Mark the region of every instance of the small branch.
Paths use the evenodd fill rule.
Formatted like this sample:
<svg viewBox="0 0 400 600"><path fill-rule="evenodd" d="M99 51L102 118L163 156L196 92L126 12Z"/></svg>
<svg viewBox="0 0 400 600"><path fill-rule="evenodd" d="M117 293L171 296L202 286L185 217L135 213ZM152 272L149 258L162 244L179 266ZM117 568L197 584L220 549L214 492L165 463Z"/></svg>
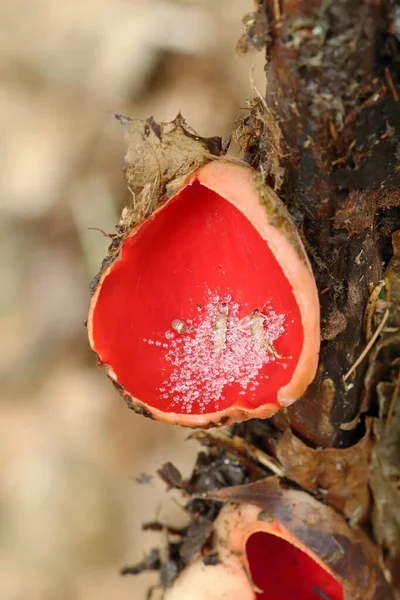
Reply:
<svg viewBox="0 0 400 600"><path fill-rule="evenodd" d="M364 329L366 340L368 343L372 336L372 319L375 313L378 300L381 292L385 285L385 280L381 280L374 288L371 293L368 301L364 316Z"/></svg>
<svg viewBox="0 0 400 600"><path fill-rule="evenodd" d="M357 367L362 361L368 353L372 347L382 331L387 320L389 316L389 310L387 309L383 317L381 322L377 328L374 334L363 351L347 372L342 378L344 384Z"/></svg>
<svg viewBox="0 0 400 600"><path fill-rule="evenodd" d="M282 466L272 457L268 455L258 448L237 436L232 436L222 431L214 430L209 432L205 435L222 443L227 447L240 451L241 454L245 454L251 459L258 462L258 463L267 468L279 477L285 477L285 472ZM202 436L205 432L194 432L191 437L197 439Z"/></svg>

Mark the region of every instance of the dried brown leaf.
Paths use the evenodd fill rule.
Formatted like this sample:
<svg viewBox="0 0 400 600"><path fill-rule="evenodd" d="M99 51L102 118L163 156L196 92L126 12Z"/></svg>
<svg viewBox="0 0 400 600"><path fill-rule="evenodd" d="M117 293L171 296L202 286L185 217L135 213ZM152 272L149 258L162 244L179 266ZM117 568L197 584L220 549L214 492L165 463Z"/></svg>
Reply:
<svg viewBox="0 0 400 600"><path fill-rule="evenodd" d="M396 378L399 367L397 362L400 356L400 229L392 234L393 255L385 271L385 285L386 295L385 308L389 308L389 317L382 333L380 341L375 346L372 350L369 357L369 366L367 370L364 382L365 388L365 396L362 409L367 410L369 406L374 399L379 382L384 381L390 381Z"/></svg>
<svg viewBox="0 0 400 600"><path fill-rule="evenodd" d="M364 381L366 397L364 401L364 410L366 410L375 396L377 386L380 381L390 381L392 377L391 373L395 367L395 363L400 355L400 332L384 334L378 344L372 350L370 354L370 360Z"/></svg>
<svg viewBox="0 0 400 600"><path fill-rule="evenodd" d="M182 476L180 472L171 462L166 462L162 467L157 470L157 473L160 477L170 488L183 489L184 487L184 482Z"/></svg>
<svg viewBox="0 0 400 600"><path fill-rule="evenodd" d="M128 147L125 159L125 174L129 188L136 197L148 186L151 202L158 201L161 196L165 192L167 184L178 178L185 176L214 156L220 156L222 152L221 141L220 137L202 138L187 125L182 115L178 114L173 121L166 123L158 123L151 117L145 120L131 118L120 115L116 115L124 127Z"/></svg>
<svg viewBox="0 0 400 600"><path fill-rule="evenodd" d="M389 309L388 325L391 331L384 331L380 341L371 353L369 365L365 378L366 400L364 404L368 406L377 398L379 413L378 418L374 420L373 431L376 441L372 456L370 468L370 482L374 503L372 519L375 537L381 549L382 556L385 560L386 574L400 593L400 579L398 575L398 566L400 562L400 330L400 229L392 235L393 255L385 272L386 305Z"/></svg>
<svg viewBox="0 0 400 600"><path fill-rule="evenodd" d="M392 234L392 239L393 255L385 272L385 278L387 294L387 298L390 309L390 313L388 325L392 327L400 327L400 230L398 230Z"/></svg>
<svg viewBox="0 0 400 600"><path fill-rule="evenodd" d="M335 448L320 448L314 449L306 445L288 428L278 440L275 453L278 459L283 466L287 477L311 493L321 495L327 503L339 510L353 523L359 523L367 513L369 506L368 469L371 447L370 434L371 424L368 420L366 433L359 442L351 447L343 449Z"/></svg>
<svg viewBox="0 0 400 600"><path fill-rule="evenodd" d="M373 429L376 437L377 443L373 452L370 470L370 483L374 499L373 522L375 536L379 545L387 556L387 563L395 562L400 560L400 401L397 382L380 382L377 387L379 406L379 418L375 420ZM388 420L388 412L391 406L391 418Z"/></svg>
<svg viewBox="0 0 400 600"><path fill-rule="evenodd" d="M398 371L398 360L400 356L400 229L392 234L393 255L385 272L385 282L386 298L385 307L389 307L389 317L387 323L389 330L388 332L385 326L379 341L372 350L369 357L369 364L364 381L366 397L364 401L364 408L368 408L376 393L377 385L382 381L390 381L396 378Z"/></svg>
<svg viewBox="0 0 400 600"><path fill-rule="evenodd" d="M116 233L110 236L113 240L109 248L109 253L99 273L92 282L92 290L96 287L103 270L118 257L123 241L132 229L149 217L164 199L176 193L191 172L208 161L223 155L226 150L222 148L222 142L220 137L203 138L187 125L181 114L169 123L158 123L151 117L145 120L135 119L121 115L114 115L123 125L128 145L125 161L125 175L129 190L132 194L132 202L123 209Z"/></svg>

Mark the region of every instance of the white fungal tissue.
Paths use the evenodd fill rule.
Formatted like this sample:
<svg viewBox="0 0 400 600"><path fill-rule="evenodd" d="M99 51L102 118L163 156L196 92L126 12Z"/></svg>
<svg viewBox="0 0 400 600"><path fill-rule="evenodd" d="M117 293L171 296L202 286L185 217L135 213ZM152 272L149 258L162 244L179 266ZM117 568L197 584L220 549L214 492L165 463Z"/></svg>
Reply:
<svg viewBox="0 0 400 600"><path fill-rule="evenodd" d="M281 358L272 344L285 332L285 315L264 306L261 311L256 306L248 317L239 319L240 305L233 301L230 294L222 295L210 293L205 305L199 308L195 320L189 319L185 320L175 319L171 322L172 330L168 329L164 334L163 343L148 339L143 340L149 344L162 347L170 374L163 382L159 389L162 400L178 412L192 413L195 404L195 412L206 412L212 402L212 411L218 410L226 388L235 384L239 386L238 394L252 396L261 380L260 370L268 363ZM254 314L261 325L254 327Z"/></svg>

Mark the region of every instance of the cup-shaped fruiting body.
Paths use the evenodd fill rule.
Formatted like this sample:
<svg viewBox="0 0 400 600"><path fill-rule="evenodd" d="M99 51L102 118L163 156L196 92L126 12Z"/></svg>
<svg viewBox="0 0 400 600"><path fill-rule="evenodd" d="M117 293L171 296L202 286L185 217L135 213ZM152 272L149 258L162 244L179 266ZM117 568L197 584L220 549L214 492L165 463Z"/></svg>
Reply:
<svg viewBox="0 0 400 600"><path fill-rule="evenodd" d="M246 165L219 159L201 166L182 183L180 188L142 223L132 228L124 239L117 253L101 273L91 301L88 325L91 346L130 406L139 412L156 419L191 427L207 427L255 418L269 417L301 397L315 375L320 344L319 301L312 271L296 229L278 196L263 183L261 175Z"/></svg>
<svg viewBox="0 0 400 600"><path fill-rule="evenodd" d="M216 523L217 544L222 550L222 558L225 569L233 569L239 560L243 570L247 575L246 585L243 584L243 577L238 577L237 584L243 586L243 598L251 589L253 599L276 600L296 598L300 600L344 600L343 587L325 562L303 542L290 531L278 520L260 517L260 509L251 504L243 504L238 506L228 505L224 508ZM208 598L199 596L199 600Z"/></svg>
<svg viewBox="0 0 400 600"><path fill-rule="evenodd" d="M246 495L259 505L246 503L226 504L214 523L213 544L212 552L219 560L207 565L201 556L185 568L165 594L165 600L219 600L239 598L245 600L387 600L392 597L377 566L369 542L357 534L337 512L302 491L282 488L275 477L264 483L260 483L253 488L245 486L220 491L214 498L232 497L232 501Z"/></svg>

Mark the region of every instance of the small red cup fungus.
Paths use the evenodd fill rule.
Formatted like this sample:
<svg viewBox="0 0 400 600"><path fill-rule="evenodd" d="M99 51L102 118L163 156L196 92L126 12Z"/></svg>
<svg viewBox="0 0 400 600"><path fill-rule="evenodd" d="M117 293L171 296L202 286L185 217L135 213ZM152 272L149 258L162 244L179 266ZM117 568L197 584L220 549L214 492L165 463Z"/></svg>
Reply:
<svg viewBox="0 0 400 600"><path fill-rule="evenodd" d="M320 600L344 600L343 587L325 562L314 553L279 522L272 519L260 519L260 509L250 504L226 505L222 510L214 525L215 544L212 551L217 552L219 562L215 565L205 565L201 557L188 566L176 580L171 590L166 592L163 600L223 600L227 597L231 600Z"/></svg>
<svg viewBox="0 0 400 600"><path fill-rule="evenodd" d="M317 366L320 340L318 295L311 268L296 229L279 198L262 180L261 174L242 163L220 158L199 167L186 178L172 197L168 198L143 222L132 227L123 240L118 252L101 273L91 301L88 323L90 345L131 408L159 420L190 427L208 427L255 418L266 418L300 398L314 377Z"/></svg>
<svg viewBox="0 0 400 600"><path fill-rule="evenodd" d="M194 561L185 567L164 595L164 600L226 600L318 600L389 600L392 596L379 566L379 554L363 530L350 526L339 513L305 492L282 484L277 477L269 477L252 483L204 492L203 497L225 503L213 524L213 533L208 542L207 549L198 554ZM213 560L207 562L207 555L211 552Z"/></svg>

